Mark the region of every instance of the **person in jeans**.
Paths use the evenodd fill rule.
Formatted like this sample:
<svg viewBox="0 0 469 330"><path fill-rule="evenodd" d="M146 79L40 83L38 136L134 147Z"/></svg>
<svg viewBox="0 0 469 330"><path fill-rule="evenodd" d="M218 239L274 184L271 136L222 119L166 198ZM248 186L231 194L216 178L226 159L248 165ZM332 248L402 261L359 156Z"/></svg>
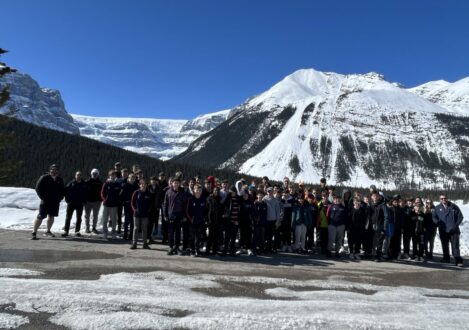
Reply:
<svg viewBox="0 0 469 330"><path fill-rule="evenodd" d="M133 243L129 249L136 249L140 230L142 233L143 249L150 249L147 243L148 225L148 218L151 211L152 205L152 198L151 194L147 190L147 184L145 180L141 179L139 182L139 190L137 190L133 193L131 201L131 206L134 214Z"/></svg>
<svg viewBox="0 0 469 330"><path fill-rule="evenodd" d="M98 217L102 202L101 196L101 192L103 184L99 177L99 172L96 168L91 171L91 177L85 181L87 188L87 201L85 205L85 222L86 228L85 232L89 233L93 232L94 234L98 233L96 228L98 220ZM93 213L92 225L92 229L90 232L90 223L91 213Z"/></svg>
<svg viewBox="0 0 469 330"><path fill-rule="evenodd" d="M76 219L75 236L81 236L80 232L82 219L83 208L86 202L87 196L87 188L86 184L82 179L82 173L77 170L74 180L68 183L65 189L65 198L67 205L64 232L61 237L67 237L69 234L70 225L72 216L75 211L76 213Z"/></svg>
<svg viewBox="0 0 469 330"><path fill-rule="evenodd" d="M121 187L120 183L116 181L117 177L117 171L113 170L108 172L109 174L109 178L104 184L101 191L101 195L103 202L104 207L103 210L103 217L102 221L103 229L103 238L108 239L108 221L112 222L111 223L111 230L112 238L115 239L116 237L117 213L117 209L119 205Z"/></svg>

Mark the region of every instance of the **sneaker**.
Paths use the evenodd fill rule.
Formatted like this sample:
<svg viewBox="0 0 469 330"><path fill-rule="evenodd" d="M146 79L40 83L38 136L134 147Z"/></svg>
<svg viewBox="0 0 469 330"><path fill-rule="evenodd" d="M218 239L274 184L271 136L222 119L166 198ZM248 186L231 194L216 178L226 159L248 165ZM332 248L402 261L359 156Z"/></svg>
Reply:
<svg viewBox="0 0 469 330"><path fill-rule="evenodd" d="M150 248L148 244L143 244L143 249L145 249L149 250Z"/></svg>
<svg viewBox="0 0 469 330"><path fill-rule="evenodd" d="M89 228L86 228L85 233L90 234L91 232Z"/></svg>
<svg viewBox="0 0 469 330"><path fill-rule="evenodd" d="M243 251L240 249L241 250L237 250L235 253L237 256L242 254Z"/></svg>
<svg viewBox="0 0 469 330"><path fill-rule="evenodd" d="M98 232L94 227L91 232L94 234L98 234Z"/></svg>
<svg viewBox="0 0 469 330"><path fill-rule="evenodd" d="M355 260L355 257L353 253L350 253L349 256L350 260Z"/></svg>
<svg viewBox="0 0 469 330"><path fill-rule="evenodd" d="M292 253L293 251L293 249L291 245L289 246L288 247L288 252Z"/></svg>
<svg viewBox="0 0 469 330"><path fill-rule="evenodd" d="M404 259L409 260L410 258L409 254L405 253L404 253L401 258L402 259Z"/></svg>
<svg viewBox="0 0 469 330"><path fill-rule="evenodd" d="M63 237L67 237L70 235L68 233L64 233L60 236Z"/></svg>
<svg viewBox="0 0 469 330"><path fill-rule="evenodd" d="M167 255L173 255L173 249L171 248L169 248L167 252Z"/></svg>
<svg viewBox="0 0 469 330"><path fill-rule="evenodd" d="M137 245L136 244L132 244L130 247L131 250L137 249Z"/></svg>
<svg viewBox="0 0 469 330"><path fill-rule="evenodd" d="M457 263L456 262L456 266L463 268L464 267L464 263L461 261Z"/></svg>
<svg viewBox="0 0 469 330"><path fill-rule="evenodd" d="M248 253L247 251L248 256L253 256L254 254L251 249L248 249Z"/></svg>
<svg viewBox="0 0 469 330"><path fill-rule="evenodd" d="M33 232L32 235L31 239L33 240L37 240L36 232Z"/></svg>
<svg viewBox="0 0 469 330"><path fill-rule="evenodd" d="M360 258L359 254L355 254L355 256L354 254L355 260L361 260L361 256Z"/></svg>
<svg viewBox="0 0 469 330"><path fill-rule="evenodd" d="M52 232L48 231L46 232L45 232L44 236L49 237L55 237L55 236Z"/></svg>
<svg viewBox="0 0 469 330"><path fill-rule="evenodd" d="M77 237L81 237L82 236L80 232L76 232L75 235Z"/></svg>

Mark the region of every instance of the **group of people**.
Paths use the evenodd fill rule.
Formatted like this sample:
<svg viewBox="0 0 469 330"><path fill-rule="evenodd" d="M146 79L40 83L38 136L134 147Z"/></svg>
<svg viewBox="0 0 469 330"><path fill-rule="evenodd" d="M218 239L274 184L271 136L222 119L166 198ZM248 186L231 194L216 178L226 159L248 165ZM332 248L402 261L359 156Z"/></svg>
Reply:
<svg viewBox="0 0 469 330"><path fill-rule="evenodd" d="M36 191L41 201L38 215L34 222L32 239L37 239L37 231L44 219L48 217L46 236L54 236L51 230L55 218L58 214L60 201L65 198L67 206L63 238L69 235L72 216L76 214L75 236L80 236L83 211L85 219L85 232L98 234L98 215L102 206L102 236L114 239L123 233L122 239L131 241L130 249L136 249L140 233L144 249L150 249L157 236L161 236L163 244L168 244L168 255L183 254L198 256L205 254L210 255L269 254L279 252L313 253L317 251L331 258L341 258L346 252L344 241L348 243L348 257L353 260L370 259L377 261L400 259L413 259L424 262L433 259L433 246L438 231L444 257L439 261L450 263L450 244L455 265L464 267L459 248L460 226L463 220L463 216L458 206L449 201L446 194L440 194L440 202L436 207L430 199L415 198L405 199L398 195L388 198L373 185L366 194L345 189L340 194L332 187L327 187L325 179L321 179L318 189L292 183L286 176L280 184L271 183L267 177L247 183L243 178L231 186L227 180L219 180L212 176L205 178L184 178L183 173L178 172L167 180L165 174L161 172L147 181L138 165L133 165L131 170L122 167L118 162L102 182L98 169L92 169L90 177L85 180L81 171L76 172L74 179L65 185L56 164L50 166L49 173L37 180Z"/></svg>

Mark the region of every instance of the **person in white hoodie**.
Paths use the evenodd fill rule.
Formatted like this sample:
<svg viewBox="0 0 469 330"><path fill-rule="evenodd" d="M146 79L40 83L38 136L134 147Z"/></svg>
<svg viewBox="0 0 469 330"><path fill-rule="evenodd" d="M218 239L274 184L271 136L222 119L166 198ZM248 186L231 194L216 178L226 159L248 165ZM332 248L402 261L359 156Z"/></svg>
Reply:
<svg viewBox="0 0 469 330"><path fill-rule="evenodd" d="M274 252L274 244L273 237L276 230L281 224L281 211L280 204L277 198L274 197L273 187L267 187L267 195L263 199L267 206L267 222L265 235L266 239L266 252Z"/></svg>

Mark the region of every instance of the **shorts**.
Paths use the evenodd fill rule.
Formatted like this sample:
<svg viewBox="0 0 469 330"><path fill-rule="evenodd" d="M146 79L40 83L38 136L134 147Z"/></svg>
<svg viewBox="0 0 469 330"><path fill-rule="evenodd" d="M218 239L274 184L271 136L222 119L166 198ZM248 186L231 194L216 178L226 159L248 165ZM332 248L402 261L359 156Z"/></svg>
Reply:
<svg viewBox="0 0 469 330"><path fill-rule="evenodd" d="M48 216L53 217L57 217L59 213L59 210L60 202L45 202L40 204L38 218L42 220L43 219L44 219Z"/></svg>

